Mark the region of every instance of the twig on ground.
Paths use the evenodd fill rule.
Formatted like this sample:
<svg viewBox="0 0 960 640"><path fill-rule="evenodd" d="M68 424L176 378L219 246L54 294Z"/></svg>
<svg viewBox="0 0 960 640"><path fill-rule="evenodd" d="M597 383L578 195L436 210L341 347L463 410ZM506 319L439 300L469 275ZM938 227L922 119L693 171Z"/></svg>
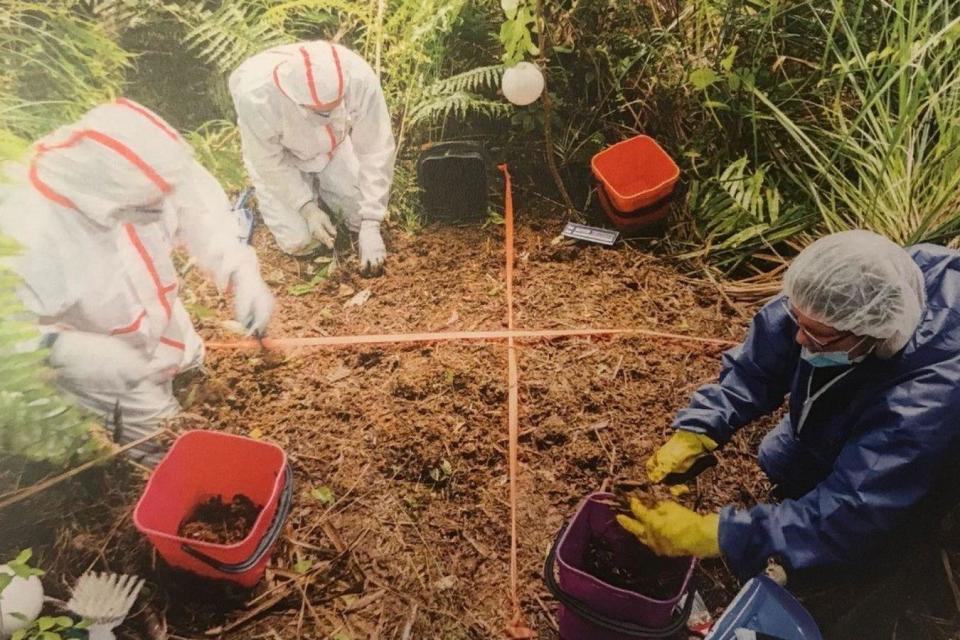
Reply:
<svg viewBox="0 0 960 640"><path fill-rule="evenodd" d="M22 501L76 476L93 467L108 461L127 451L143 444L169 431L164 428L129 443L115 450L52 478L9 494L7 498L0 502L0 510Z"/></svg>
<svg viewBox="0 0 960 640"><path fill-rule="evenodd" d="M111 542L119 529L131 514L133 510L133 506L122 512L122 515L118 518L98 550L97 555L94 559L88 566L84 573L90 572L94 567L98 560L103 560L105 568L109 570L109 565L104 553L107 547Z"/></svg>
<svg viewBox="0 0 960 640"><path fill-rule="evenodd" d="M957 584L955 579L949 557L945 549L941 549L941 558L949 585L951 589L957 611L960 613L960 589Z"/></svg>
<svg viewBox="0 0 960 640"><path fill-rule="evenodd" d="M535 595L535 598L539 605L546 615L546 618L554 630L559 633L559 628L558 624L555 619L554 613L543 601L539 595Z"/></svg>
<svg viewBox="0 0 960 640"><path fill-rule="evenodd" d="M401 640L410 640L414 623L419 609L419 604L414 603L404 626L401 636Z"/></svg>

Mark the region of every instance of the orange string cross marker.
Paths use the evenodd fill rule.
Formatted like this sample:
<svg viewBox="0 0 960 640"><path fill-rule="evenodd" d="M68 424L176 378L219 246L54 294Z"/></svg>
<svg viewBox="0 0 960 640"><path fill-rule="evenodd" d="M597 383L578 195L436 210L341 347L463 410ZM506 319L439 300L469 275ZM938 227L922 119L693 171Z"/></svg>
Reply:
<svg viewBox="0 0 960 640"><path fill-rule="evenodd" d="M262 346L272 349L290 349L316 347L350 347L371 344L396 344L426 342L475 341L497 342L513 338L522 341L539 341L575 337L629 336L636 335L725 346L737 345L735 341L644 329L583 329L469 331L431 332L404 334L370 334L301 338L293 337L263 338ZM209 350L238 350L261 349L261 342L254 339L237 340L213 340L204 342Z"/></svg>
<svg viewBox="0 0 960 640"><path fill-rule="evenodd" d="M646 329L598 329L516 330L514 325L513 289L514 259L514 216L511 181L507 165L498 166L505 179L505 261L507 330L477 331L426 332L405 334L378 334L335 336L305 338L291 337L235 340L208 341L205 346L211 350L228 350L291 349L317 347L335 348L374 344L393 344L465 341L507 342L508 386L507 417L509 438L508 452L510 519L509 595L511 611L505 631L510 640L525 640L535 637L534 633L523 620L519 589L518 546L517 517L519 496L517 484L518 469L519 411L519 377L516 350L516 341L542 341L572 337L641 336L730 347L736 345L734 341Z"/></svg>
<svg viewBox="0 0 960 640"><path fill-rule="evenodd" d="M511 333L507 336L508 358L508 408L509 460L510 524L510 595L512 615L507 627L507 633L512 638L518 640L535 637L533 633L524 622L520 605L518 581L518 546L517 523L518 497L517 487L518 465L518 441L519 437L518 418L518 372L514 331L513 294L514 243L514 224L511 180L507 165L499 165L505 180L505 231L506 261L505 274L508 329Z"/></svg>

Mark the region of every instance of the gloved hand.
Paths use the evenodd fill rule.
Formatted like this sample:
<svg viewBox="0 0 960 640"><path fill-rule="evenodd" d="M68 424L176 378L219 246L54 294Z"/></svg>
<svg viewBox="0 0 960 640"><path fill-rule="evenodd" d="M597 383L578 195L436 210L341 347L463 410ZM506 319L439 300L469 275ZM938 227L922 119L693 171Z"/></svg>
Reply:
<svg viewBox="0 0 960 640"><path fill-rule="evenodd" d="M310 236L306 243L294 249L287 251L288 254L298 257L311 257L315 256L323 245L318 241Z"/></svg>
<svg viewBox="0 0 960 640"><path fill-rule="evenodd" d="M337 234L336 227L332 222L328 214L321 209L317 202L311 201L303 205L299 211L306 221L311 236L329 249L334 247L335 239Z"/></svg>
<svg viewBox="0 0 960 640"><path fill-rule="evenodd" d="M618 523L658 555L675 557L682 556L695 556L699 558L719 557L720 553L718 538L719 514L701 515L672 501L661 502L653 509L646 508L635 498L630 498L630 505L633 518L622 514L616 516Z"/></svg>
<svg viewBox="0 0 960 640"><path fill-rule="evenodd" d="M234 287L234 297L236 318L244 327L248 331L248 335L264 336L275 306L275 299L272 293L262 279L260 275L257 263L253 261L236 270L230 279Z"/></svg>
<svg viewBox="0 0 960 640"><path fill-rule="evenodd" d="M649 479L654 482L660 482L668 475L672 473L682 473L690 469L696 460L707 455L718 447L717 443L707 436L684 430L676 430L669 440L648 459L646 465Z"/></svg>
<svg viewBox="0 0 960 640"><path fill-rule="evenodd" d="M365 275L379 275L382 271L386 255L386 251L380 231L380 222L375 220L362 220L358 237L361 272Z"/></svg>
<svg viewBox="0 0 960 640"><path fill-rule="evenodd" d="M120 338L107 335L76 331L64 331L58 335L50 349L49 362L57 371L57 376L70 386L77 386L112 391L121 391L133 388L146 379L156 377L159 383L168 371L156 369L145 355Z"/></svg>

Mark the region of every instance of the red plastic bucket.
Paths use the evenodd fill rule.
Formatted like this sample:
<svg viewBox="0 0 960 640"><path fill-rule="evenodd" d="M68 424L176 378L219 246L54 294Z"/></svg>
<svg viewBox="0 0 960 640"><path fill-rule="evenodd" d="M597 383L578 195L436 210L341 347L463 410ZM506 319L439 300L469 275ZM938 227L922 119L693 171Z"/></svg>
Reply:
<svg viewBox="0 0 960 640"><path fill-rule="evenodd" d="M691 581L696 564L696 558L675 558L676 568L683 572L683 580L676 593L665 599L659 599L612 585L585 571L587 550L591 541L600 540L613 550L617 562L627 564L630 558L652 553L615 521L615 509L608 504L616 497L607 493L593 493L583 500L568 525L557 537L544 565L545 582L560 604L557 616L560 636L564 640L633 640L637 638L673 638L686 624L693 602ZM679 602L687 595L682 608Z"/></svg>
<svg viewBox="0 0 960 640"><path fill-rule="evenodd" d="M621 213L628 213L654 204L672 192L679 178L679 167L654 139L644 135L639 135L611 146L594 155L591 161L592 172L603 188L613 207Z"/></svg>
<svg viewBox="0 0 960 640"><path fill-rule="evenodd" d="M221 432L197 430L182 434L153 472L134 512L134 524L145 535L169 564L209 578L228 580L249 588L253 586L263 577L270 555L292 505L293 485L292 471L284 451L275 445ZM249 535L238 543L226 545L191 540L177 535L181 524L199 503L218 495L229 501L236 494L244 494L255 503L264 505Z"/></svg>

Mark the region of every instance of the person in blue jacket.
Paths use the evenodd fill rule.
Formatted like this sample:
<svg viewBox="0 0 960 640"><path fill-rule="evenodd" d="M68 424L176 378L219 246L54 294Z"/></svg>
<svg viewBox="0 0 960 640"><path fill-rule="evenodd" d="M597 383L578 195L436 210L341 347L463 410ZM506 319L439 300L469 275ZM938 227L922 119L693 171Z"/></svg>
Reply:
<svg viewBox="0 0 960 640"><path fill-rule="evenodd" d="M849 566L863 560L900 526L909 524L919 502L940 485L940 475L956 452L960 430L960 253L930 243L905 249L876 233L859 230L833 234L817 240L797 256L786 273L782 293L756 314L744 342L724 354L719 382L699 387L688 406L676 414L673 437L647 461L648 476L655 482L690 469L697 460L727 443L740 427L779 408L788 393L790 413L761 441L758 463L787 499L777 504L762 504L743 510L728 506L718 514L700 515L670 500L649 508L633 499L631 516L619 516L620 523L660 555L719 557L743 580L762 571L769 558L776 558L789 572L827 566Z"/></svg>

